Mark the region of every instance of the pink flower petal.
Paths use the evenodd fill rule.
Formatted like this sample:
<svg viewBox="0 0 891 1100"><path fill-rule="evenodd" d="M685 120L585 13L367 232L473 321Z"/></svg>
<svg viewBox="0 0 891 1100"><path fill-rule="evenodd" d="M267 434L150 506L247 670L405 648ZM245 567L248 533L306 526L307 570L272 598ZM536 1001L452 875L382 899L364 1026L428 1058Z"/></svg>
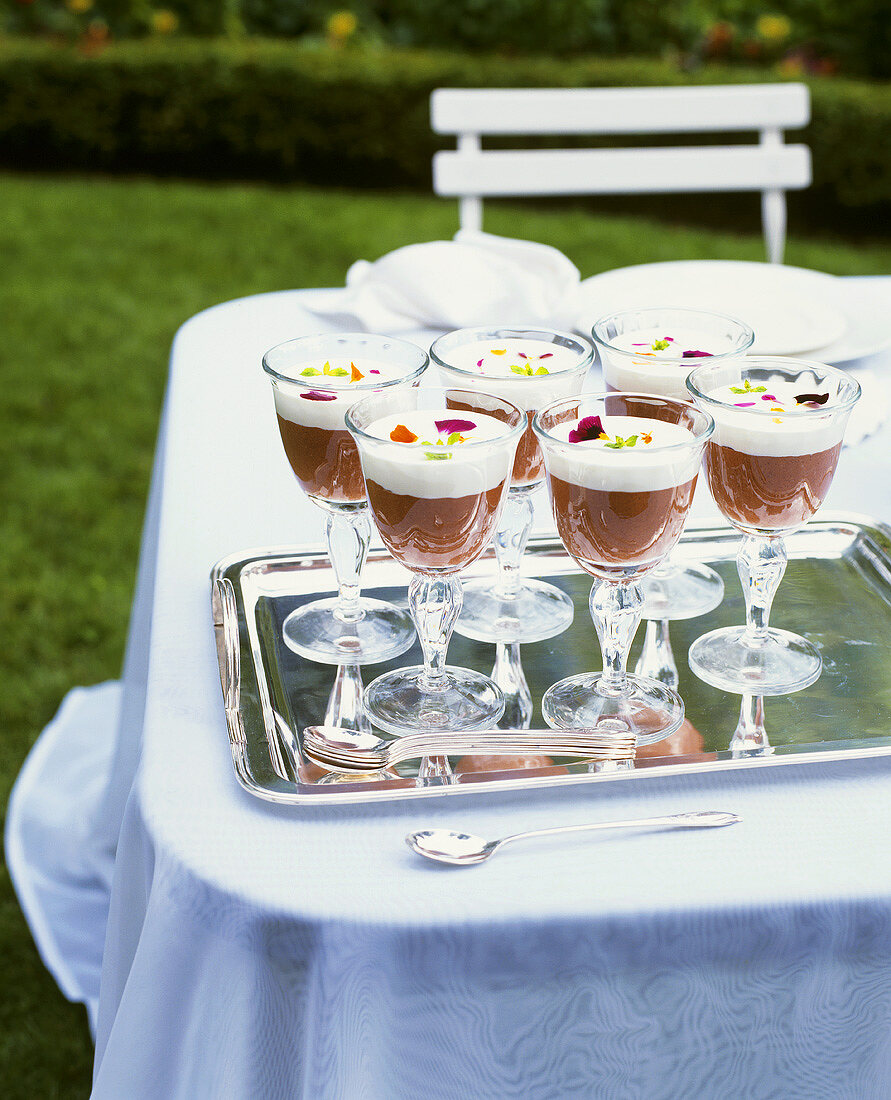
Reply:
<svg viewBox="0 0 891 1100"><path fill-rule="evenodd" d="M472 430L478 427L476 423L468 420L456 419L434 421L438 432L445 434L450 435L456 432L463 432Z"/></svg>
<svg viewBox="0 0 891 1100"><path fill-rule="evenodd" d="M569 442L574 443L581 442L598 438L604 431L600 416L589 416L581 419L576 428L570 430L568 438Z"/></svg>
<svg viewBox="0 0 891 1100"><path fill-rule="evenodd" d="M330 401L337 400L337 395L332 393L325 393L317 391L308 391L306 392L302 392L298 395L303 399L317 401Z"/></svg>

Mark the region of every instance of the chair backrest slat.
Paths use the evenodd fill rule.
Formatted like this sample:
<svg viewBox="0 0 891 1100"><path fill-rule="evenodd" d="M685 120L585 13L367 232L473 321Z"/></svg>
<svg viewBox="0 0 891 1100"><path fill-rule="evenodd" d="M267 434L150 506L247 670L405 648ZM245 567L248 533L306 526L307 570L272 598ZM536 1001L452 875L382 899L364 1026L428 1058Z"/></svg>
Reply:
<svg viewBox="0 0 891 1100"><path fill-rule="evenodd" d="M434 132L445 134L589 134L680 133L757 130L769 126L785 128L803 126L809 121L809 97L806 85L790 83L758 85L603 89L436 89L431 96L431 121Z"/></svg>
<svg viewBox="0 0 891 1100"><path fill-rule="evenodd" d="M436 153L433 165L435 193L460 198L462 226L481 226L483 196L559 195L728 191L761 191L766 248L771 261L781 260L785 237L785 189L808 187L811 181L810 153L805 145L784 145L782 130L806 125L810 116L809 90L803 83L778 84L584 89L436 89L431 96L431 122L434 132L456 136L457 151ZM490 135L599 135L723 133L757 131L757 144L582 150L483 150L482 139Z"/></svg>
<svg viewBox="0 0 891 1100"><path fill-rule="evenodd" d="M593 150L483 151L470 156L455 152L439 152L433 157L434 192L446 196L498 196L743 191L806 186L810 178L810 155L806 145L784 145L777 147L722 146Z"/></svg>

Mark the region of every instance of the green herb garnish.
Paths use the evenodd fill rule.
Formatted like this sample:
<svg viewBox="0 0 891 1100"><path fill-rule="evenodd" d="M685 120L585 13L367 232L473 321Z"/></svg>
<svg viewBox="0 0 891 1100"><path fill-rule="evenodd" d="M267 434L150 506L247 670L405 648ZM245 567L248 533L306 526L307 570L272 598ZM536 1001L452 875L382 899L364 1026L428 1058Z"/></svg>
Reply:
<svg viewBox="0 0 891 1100"><path fill-rule="evenodd" d="M635 447L638 437L636 434L625 439L622 437L617 435L614 441L605 444L605 446L611 449L620 449L624 447Z"/></svg>

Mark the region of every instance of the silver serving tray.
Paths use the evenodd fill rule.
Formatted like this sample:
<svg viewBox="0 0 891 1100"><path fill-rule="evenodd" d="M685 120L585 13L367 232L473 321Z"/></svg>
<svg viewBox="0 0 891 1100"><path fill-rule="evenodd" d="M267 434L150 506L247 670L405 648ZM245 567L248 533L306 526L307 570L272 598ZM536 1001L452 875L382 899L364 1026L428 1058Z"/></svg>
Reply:
<svg viewBox="0 0 891 1100"><path fill-rule="evenodd" d="M763 767L891 754L891 528L863 517L835 514L814 521L788 538L789 565L773 606L772 623L805 635L821 649L825 667L819 680L803 692L764 700L765 724L773 754L741 757L728 750L739 716L740 698L706 686L688 670L685 653L694 639L707 630L744 621L744 605L734 563L740 535L725 526L689 526L681 538L678 554L713 565L725 579L724 603L709 616L671 623L671 638L689 723L673 737L642 750L633 767L601 766L574 759L557 759L551 768L459 773L453 782L417 779L417 763L406 761L391 778L353 777L324 772L304 758L300 745L303 727L322 722L338 669L301 659L282 643L281 622L298 605L334 588L333 574L324 552L278 548L239 553L222 559L212 570L212 606L227 723L236 777L248 792L266 800L289 804L355 802L617 780L694 770ZM521 661L535 707L531 725L542 726L539 704L543 691L560 677L601 667L599 649L586 604L592 580L578 569L555 537L531 539L523 573L548 578L571 594L577 607L574 623L559 637L521 647ZM404 604L408 574L383 550L370 552L364 576L364 592ZM453 635L448 662L491 672L496 646ZM418 644L395 662L365 668L366 682L386 669L421 662ZM488 554L466 571L465 576L494 575L495 562ZM644 631L639 629L628 668L640 651Z"/></svg>

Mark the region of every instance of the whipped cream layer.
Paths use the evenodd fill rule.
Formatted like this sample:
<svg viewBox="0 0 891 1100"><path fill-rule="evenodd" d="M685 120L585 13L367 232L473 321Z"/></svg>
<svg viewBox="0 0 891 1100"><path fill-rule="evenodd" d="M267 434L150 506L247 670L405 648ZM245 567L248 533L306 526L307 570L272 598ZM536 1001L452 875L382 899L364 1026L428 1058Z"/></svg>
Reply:
<svg viewBox="0 0 891 1100"><path fill-rule="evenodd" d="M835 385L815 387L813 379L805 377L799 384L779 379L750 383L751 389L747 391L744 382L711 390L707 396L724 404L707 406L717 425L711 442L746 454L775 457L799 456L822 452L839 444L843 437L847 417L838 415L831 411L837 400ZM823 405L795 401L797 397L817 393L821 396L828 392L829 396Z"/></svg>
<svg viewBox="0 0 891 1100"><path fill-rule="evenodd" d="M366 433L386 442L381 445L365 441L359 446L365 481L373 481L394 494L424 498L456 498L490 491L509 478L519 434L504 438L509 426L489 415L443 408L392 414L373 422L365 429ZM476 427L461 430L460 434L466 442L445 445L450 432L438 430L435 421L471 421ZM404 443L390 440L391 433L401 427L417 436L417 441Z"/></svg>
<svg viewBox="0 0 891 1100"><path fill-rule="evenodd" d="M601 344L598 345L606 384L619 391L655 393L665 397L687 399L686 377L706 356L688 355L684 352L708 352L709 356L726 354L733 350L733 341L728 337L690 329L663 328L646 329L624 333L611 339L611 343L619 352L612 352Z"/></svg>
<svg viewBox="0 0 891 1100"><path fill-rule="evenodd" d="M389 382L399 378L404 372L385 362L367 359L355 360L333 358L304 364L303 371L316 371L320 373L300 375L305 385L273 379L273 388L276 412L284 419L300 425L331 430L346 430L344 419L345 413L354 403L373 392L375 381ZM329 371L343 371L343 374L324 373L327 364ZM354 381L354 368L362 377ZM312 394L323 395L320 399Z"/></svg>
<svg viewBox="0 0 891 1100"><path fill-rule="evenodd" d="M551 476L591 489L606 491L639 492L671 488L689 482L699 471L702 448L696 444L694 434L683 426L648 418L628 416L601 416L601 422L608 439L594 439L570 443L569 432L577 427L577 422L568 422L557 426L549 433L566 445L544 445L546 465ZM635 436L637 440L634 446L610 447L619 437L626 440Z"/></svg>
<svg viewBox="0 0 891 1100"><path fill-rule="evenodd" d="M495 395L514 404L523 411L536 411L555 401L580 391L586 371L580 367L588 354L545 340L510 338L511 339L477 341L458 346L447 352L449 367L438 365L440 374L446 384L471 388Z"/></svg>

